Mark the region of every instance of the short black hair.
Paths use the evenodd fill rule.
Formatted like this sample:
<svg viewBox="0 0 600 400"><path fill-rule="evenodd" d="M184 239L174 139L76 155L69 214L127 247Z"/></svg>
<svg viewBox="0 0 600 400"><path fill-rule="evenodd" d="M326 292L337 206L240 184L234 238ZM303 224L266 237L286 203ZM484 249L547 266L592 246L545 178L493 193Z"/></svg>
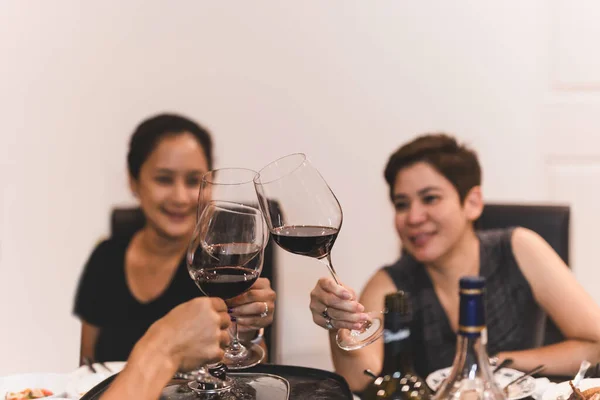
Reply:
<svg viewBox="0 0 600 400"><path fill-rule="evenodd" d="M397 175L401 170L418 162L424 162L430 165L452 183L459 195L461 202L465 200L468 193L473 187L481 185L481 168L476 153L465 145L459 144L455 138L443 133L431 133L419 136L410 142L402 146L394 153L390 157L384 172L384 176L389 186L390 197L393 198L394 185Z"/></svg>
<svg viewBox="0 0 600 400"><path fill-rule="evenodd" d="M136 128L130 139L127 161L129 174L135 179L139 178L140 171L143 164L158 144L161 139L165 137L185 133L190 133L197 139L205 154L208 164L209 170L212 169L213 158L212 153L212 141L210 133L204 128L197 123L187 118L180 115L163 113L151 117L141 122Z"/></svg>

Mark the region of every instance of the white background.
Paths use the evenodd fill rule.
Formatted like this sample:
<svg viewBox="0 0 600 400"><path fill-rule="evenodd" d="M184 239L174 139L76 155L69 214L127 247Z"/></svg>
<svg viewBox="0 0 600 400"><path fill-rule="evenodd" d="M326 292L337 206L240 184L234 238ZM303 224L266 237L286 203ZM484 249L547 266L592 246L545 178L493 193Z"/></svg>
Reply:
<svg viewBox="0 0 600 400"><path fill-rule="evenodd" d="M561 201L573 204L573 265L578 277L599 301L595 232L600 220L596 205L599 193L600 54L598 50L600 3L592 0L464 1L378 1L230 2L141 0L90 2L72 0L42 1L2 0L0 6L0 195L0 374L31 371L69 371L78 365L80 325L71 313L75 287L84 262L97 241L107 234L109 210L115 205L132 204L126 183L125 155L128 138L138 121L158 111L178 111L198 120L215 134L217 166L244 166L257 169L278 156L297 151L306 152L331 185L343 205L345 222L332 256L343 281L359 290L374 271L397 258L398 248L382 172L389 153L418 133L440 130L454 133L478 149L484 172L484 189L487 200L519 202ZM312 325L308 309L309 291L326 269L315 260L280 253L281 277L279 293L280 362L330 368L325 332Z"/></svg>

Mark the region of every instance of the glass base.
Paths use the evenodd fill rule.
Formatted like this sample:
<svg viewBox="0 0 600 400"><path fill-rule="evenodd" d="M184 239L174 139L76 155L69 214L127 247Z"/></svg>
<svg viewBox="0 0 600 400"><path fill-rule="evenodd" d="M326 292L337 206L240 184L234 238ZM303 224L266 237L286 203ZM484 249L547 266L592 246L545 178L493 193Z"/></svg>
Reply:
<svg viewBox="0 0 600 400"><path fill-rule="evenodd" d="M340 348L347 351L357 350L371 344L380 338L383 333L383 316L382 312L371 312L367 313L370 319L366 324L364 328L359 330L339 329L336 338L337 343Z"/></svg>
<svg viewBox="0 0 600 400"><path fill-rule="evenodd" d="M204 391L200 391L196 392L189 387L187 381L184 383L179 380L173 380L163 389L160 399L163 400L255 400L259 399L278 400L288 400L290 392L290 385L287 380L278 376L263 373L241 372L236 372L229 375L232 381L232 385L230 390L217 393L212 393Z"/></svg>
<svg viewBox="0 0 600 400"><path fill-rule="evenodd" d="M226 365L229 370L239 370L249 368L258 364L264 359L265 355L263 348L256 344L252 343L245 344L244 345L244 350L237 354L233 354L226 351L224 356L221 362Z"/></svg>
<svg viewBox="0 0 600 400"><path fill-rule="evenodd" d="M230 378L226 378L223 380L214 377L210 375L205 375L198 379L192 381L188 383L188 387L197 394L216 394L220 393L227 392L232 388L233 382Z"/></svg>

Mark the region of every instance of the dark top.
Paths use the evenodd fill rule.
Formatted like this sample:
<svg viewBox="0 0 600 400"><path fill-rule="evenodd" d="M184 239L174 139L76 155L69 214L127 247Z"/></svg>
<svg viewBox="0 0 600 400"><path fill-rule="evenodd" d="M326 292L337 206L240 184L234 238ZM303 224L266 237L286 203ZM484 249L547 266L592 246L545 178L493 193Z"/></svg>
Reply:
<svg viewBox="0 0 600 400"><path fill-rule="evenodd" d="M74 314L84 321L99 328L99 334L95 348L95 361L123 361L127 359L134 345L144 334L151 324L161 318L177 305L203 295L189 276L184 259L179 265L169 285L159 297L147 303L140 303L131 293L125 279L125 255L132 236L124 238L112 238L99 244L89 258L80 279L75 300Z"/></svg>
<svg viewBox="0 0 600 400"><path fill-rule="evenodd" d="M480 243L480 275L486 278L486 289L485 293L487 332L487 348L489 356L504 351L522 350L540 346L543 339L543 324L546 315L535 300L529 284L523 275L513 253L511 239L514 228L478 232ZM424 378L432 372L452 365L456 347L456 335L453 331L443 308L434 290L432 282L425 268L409 255L403 255L398 262L384 268L394 282L397 288L411 293L413 297L413 310L414 314L411 330L415 360L415 371Z"/></svg>

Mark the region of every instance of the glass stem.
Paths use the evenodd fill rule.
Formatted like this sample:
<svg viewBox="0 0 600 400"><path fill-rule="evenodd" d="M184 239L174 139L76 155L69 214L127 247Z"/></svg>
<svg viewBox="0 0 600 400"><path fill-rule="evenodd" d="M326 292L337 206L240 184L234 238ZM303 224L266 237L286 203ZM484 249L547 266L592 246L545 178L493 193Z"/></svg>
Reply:
<svg viewBox="0 0 600 400"><path fill-rule="evenodd" d="M319 259L323 264L325 264L332 276L337 285L338 285L342 286L339 278L335 270L331 261L331 253L328 253L326 257Z"/></svg>
<svg viewBox="0 0 600 400"><path fill-rule="evenodd" d="M331 255L329 252L327 256L318 260L322 262L322 263L326 265L332 276L337 285L342 286L339 278L335 270L331 261ZM371 321L365 321L360 329L355 332L363 332L371 326Z"/></svg>
<svg viewBox="0 0 600 400"><path fill-rule="evenodd" d="M231 330L232 331L231 338L231 342L229 346L229 353L234 356L239 354L243 352L245 348L240 342L239 339L238 329L236 316L231 316L232 325Z"/></svg>

